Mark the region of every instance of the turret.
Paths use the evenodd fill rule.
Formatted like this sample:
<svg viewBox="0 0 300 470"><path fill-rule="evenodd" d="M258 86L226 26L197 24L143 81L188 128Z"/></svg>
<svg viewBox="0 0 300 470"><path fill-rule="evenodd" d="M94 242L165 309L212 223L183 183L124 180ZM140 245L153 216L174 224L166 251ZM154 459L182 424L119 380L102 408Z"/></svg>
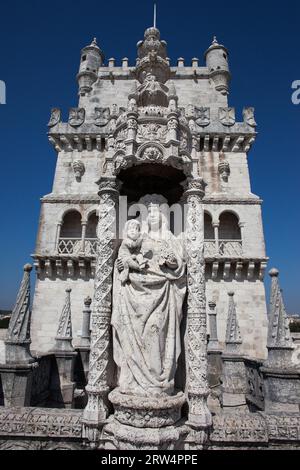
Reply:
<svg viewBox="0 0 300 470"><path fill-rule="evenodd" d="M229 87L230 75L228 61L228 51L223 45L219 45L215 36L211 45L208 49L205 54L207 68L209 69L209 72L214 82L216 90L220 92L225 95L228 94Z"/></svg>
<svg viewBox="0 0 300 470"><path fill-rule="evenodd" d="M79 95L84 95L90 92L93 84L97 78L97 73L99 68L102 64L104 60L104 54L98 46L95 37L91 44L85 47L81 51L81 55L79 72L77 76L78 83L79 87Z"/></svg>

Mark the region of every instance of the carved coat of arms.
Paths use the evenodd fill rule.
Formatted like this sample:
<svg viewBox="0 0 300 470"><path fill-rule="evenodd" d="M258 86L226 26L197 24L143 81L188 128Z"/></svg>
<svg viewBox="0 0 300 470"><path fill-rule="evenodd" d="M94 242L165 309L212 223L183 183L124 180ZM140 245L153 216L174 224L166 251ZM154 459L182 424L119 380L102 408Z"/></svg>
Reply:
<svg viewBox="0 0 300 470"><path fill-rule="evenodd" d="M204 127L209 125L210 123L210 108L206 107L195 107L195 112L196 122L199 126Z"/></svg>
<svg viewBox="0 0 300 470"><path fill-rule="evenodd" d="M83 108L71 108L69 114L69 119L68 121L71 126L76 127L82 125L85 119L85 109Z"/></svg>
<svg viewBox="0 0 300 470"><path fill-rule="evenodd" d="M254 108L252 107L248 107L243 109L243 114L244 122L250 126L252 127L256 127L257 124L255 120L254 113Z"/></svg>
<svg viewBox="0 0 300 470"><path fill-rule="evenodd" d="M222 124L226 126L231 126L235 124L235 109L231 107L227 107L229 108L219 108L219 119Z"/></svg>
<svg viewBox="0 0 300 470"><path fill-rule="evenodd" d="M103 107L105 108L100 107L96 107L95 110L95 118L94 122L96 126L105 126L109 122L110 116L110 108L108 107Z"/></svg>
<svg viewBox="0 0 300 470"><path fill-rule="evenodd" d="M53 127L60 122L61 118L61 112L59 108L54 108L52 109L51 110L51 114L50 119L48 123L48 127Z"/></svg>

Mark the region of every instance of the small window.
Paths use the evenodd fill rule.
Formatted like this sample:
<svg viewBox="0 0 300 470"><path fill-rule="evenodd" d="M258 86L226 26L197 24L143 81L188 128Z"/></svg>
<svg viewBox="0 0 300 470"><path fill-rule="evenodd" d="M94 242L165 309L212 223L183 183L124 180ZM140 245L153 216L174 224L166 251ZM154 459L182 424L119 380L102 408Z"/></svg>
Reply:
<svg viewBox="0 0 300 470"><path fill-rule="evenodd" d="M86 61L87 56L85 55L83 55L82 58L82 62Z"/></svg>
<svg viewBox="0 0 300 470"><path fill-rule="evenodd" d="M227 56L224 52L223 56L225 60L227 60Z"/></svg>

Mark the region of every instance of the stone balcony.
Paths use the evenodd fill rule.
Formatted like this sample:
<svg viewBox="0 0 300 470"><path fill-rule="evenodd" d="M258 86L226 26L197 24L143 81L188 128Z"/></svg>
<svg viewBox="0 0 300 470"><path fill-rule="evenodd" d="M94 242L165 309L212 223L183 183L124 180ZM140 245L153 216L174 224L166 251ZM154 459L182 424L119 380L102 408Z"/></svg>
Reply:
<svg viewBox="0 0 300 470"><path fill-rule="evenodd" d="M231 258L241 258L243 255L242 244L242 240L234 240L222 239L217 242L214 240L205 240L204 249L205 258L226 257Z"/></svg>
<svg viewBox="0 0 300 470"><path fill-rule="evenodd" d="M80 238L60 238L58 244L57 250L58 254L63 255L72 255L95 256L97 247L97 239L93 238L87 238L83 240Z"/></svg>
<svg viewBox="0 0 300 470"><path fill-rule="evenodd" d="M37 253L32 255L39 279L47 277L54 278L93 278L95 273L95 268L97 244L97 238L59 238L56 251L52 254L47 253ZM205 240L204 250L206 266L206 278L214 280L229 279L253 281L257 279L263 280L268 258L251 258L243 253L242 240L219 239L218 243L214 240Z"/></svg>

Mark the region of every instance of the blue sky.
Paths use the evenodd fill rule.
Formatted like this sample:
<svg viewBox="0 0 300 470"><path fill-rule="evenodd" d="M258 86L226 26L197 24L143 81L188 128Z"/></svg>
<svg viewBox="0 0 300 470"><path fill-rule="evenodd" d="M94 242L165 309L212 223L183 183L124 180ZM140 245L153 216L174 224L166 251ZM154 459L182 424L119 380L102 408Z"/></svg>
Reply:
<svg viewBox="0 0 300 470"><path fill-rule="evenodd" d="M1 256L0 287L0 308L10 308L14 302L24 263L30 261L30 255L34 250L40 207L39 198L50 192L55 168L55 153L46 136L50 108L56 106L61 108L66 119L69 107L77 105L76 73L78 69L80 50L96 36L107 59L114 56L118 63L125 55L133 65L136 55L136 42L141 39L145 28L151 25L153 2L132 0L111 2L98 0L86 2L63 0L42 1L32 0L5 0L1 5L0 47L1 51L0 79L5 81L7 88L7 105L0 105L0 139L1 145L0 196L1 224L0 236ZM159 0L157 24L163 37L168 43L168 54L173 64L182 55L188 64L195 55L204 64L203 54L209 45L214 34L229 49L232 80L229 101L236 108L237 118L241 121L243 106L255 106L259 136L249 155L252 191L263 198L263 217L269 267L279 267L287 310L300 313L299 254L300 250L299 187L300 168L299 141L300 106L293 105L291 99L291 85L294 80L300 80L300 3L292 0L288 2L256 1L249 2L216 0L209 2L190 0L184 2Z"/></svg>

